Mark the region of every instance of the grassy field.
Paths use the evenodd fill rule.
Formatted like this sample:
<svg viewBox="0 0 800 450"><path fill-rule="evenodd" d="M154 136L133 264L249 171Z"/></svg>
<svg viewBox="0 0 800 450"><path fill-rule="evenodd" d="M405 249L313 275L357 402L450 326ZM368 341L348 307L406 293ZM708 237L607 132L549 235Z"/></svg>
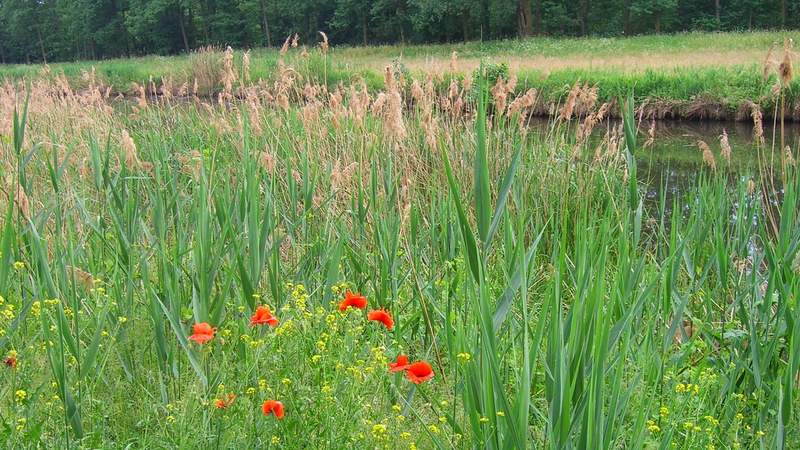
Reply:
<svg viewBox="0 0 800 450"><path fill-rule="evenodd" d="M222 60L217 100L172 95L172 88L119 103L107 94L106 79L86 77L81 91L73 91L63 77L48 75L0 89L0 151L4 184L0 198L0 372L0 446L7 448L384 448L388 449L615 448L796 448L800 442L797 390L800 382L800 216L794 156L771 144L758 144L760 164L730 172L731 150L725 140L698 144L706 164L682 198L645 200L636 158L648 158L648 122L638 123L629 99L622 121L604 121L616 106L601 101L590 86L572 89L548 126L535 130L525 124L539 102L535 95L479 72L473 79L455 79L443 96L433 81L403 85L390 70L375 93L360 81L328 90L326 67L306 78L309 68L284 66L270 84L260 83L228 54Z"/></svg>
<svg viewBox="0 0 800 450"><path fill-rule="evenodd" d="M562 101L576 81L597 84L600 100L609 101L633 92L638 103L645 104L649 114L659 117L675 117L699 119L749 119L749 101L756 102L768 116L774 115L776 102L771 92L776 78L763 78L763 67L773 44L778 44L773 63L778 64L784 39L800 37L796 31L783 32L701 33L623 38L534 38L521 40L406 46L332 47L325 58L320 57L316 43L303 43L298 48L291 48L285 58L304 75L332 88L341 83L348 84L361 77L374 92L383 87L383 70L389 65L409 79L424 80L431 75L445 90L451 77L471 76L482 61L505 67L504 72L514 76L520 88L536 88L544 100L538 114L546 114L552 105ZM171 80L176 89L183 83L206 78L210 70L219 70L207 55L194 54L167 57L153 56L127 59L51 64L50 72L65 74L74 89L86 87L85 73L95 70L95 76L116 92L134 94L133 83L146 86L151 80L160 85L163 78ZM254 79L275 80L280 54L276 49L254 49L250 55L249 71ZM41 75L42 67L27 65L0 66L0 78L31 79ZM788 116L800 120L800 103L797 98L797 84L785 91L787 98L785 109ZM202 91L207 94L220 91L217 75ZM304 44L311 50L306 57L302 53ZM218 52L214 59L221 59L222 53Z"/></svg>

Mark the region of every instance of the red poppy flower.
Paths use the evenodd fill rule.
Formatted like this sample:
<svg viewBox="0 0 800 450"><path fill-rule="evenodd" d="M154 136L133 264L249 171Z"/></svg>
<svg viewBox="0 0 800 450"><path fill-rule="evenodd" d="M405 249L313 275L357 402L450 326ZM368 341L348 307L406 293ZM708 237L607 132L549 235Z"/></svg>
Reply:
<svg viewBox="0 0 800 450"><path fill-rule="evenodd" d="M368 320L381 322L388 330L392 330L394 324L393 320L391 316L388 311L382 310L375 310L369 312L367 316Z"/></svg>
<svg viewBox="0 0 800 450"><path fill-rule="evenodd" d="M409 367L409 361L407 356L403 354L399 354L395 362L389 363L389 372L397 372L405 370Z"/></svg>
<svg viewBox="0 0 800 450"><path fill-rule="evenodd" d="M267 324L272 327L276 327L280 321L272 315L268 307L269 306L257 306L255 313L251 317L250 324L251 326L262 325Z"/></svg>
<svg viewBox="0 0 800 450"><path fill-rule="evenodd" d="M434 373L430 364L424 361L417 361L407 367L406 372L406 378L412 382L416 384L420 384L429 380L434 377Z"/></svg>
<svg viewBox="0 0 800 450"><path fill-rule="evenodd" d="M198 323L193 326L193 334L188 338L191 340L199 344L204 344L213 339L216 329L211 327L207 322L201 322L203 323Z"/></svg>
<svg viewBox="0 0 800 450"><path fill-rule="evenodd" d="M268 415L273 414L278 419L282 419L284 416L284 407L282 402L274 400L266 400L262 406L262 411L264 415Z"/></svg>
<svg viewBox="0 0 800 450"><path fill-rule="evenodd" d="M232 405L235 400L236 396L235 394L229 393L226 398L219 398L214 400L214 406L218 409L225 409Z"/></svg>
<svg viewBox="0 0 800 450"><path fill-rule="evenodd" d="M12 368L16 368L17 364L17 358L13 356L10 356L4 359L4 363L7 367Z"/></svg>
<svg viewBox="0 0 800 450"><path fill-rule="evenodd" d="M367 304L367 300L364 296L347 291L344 300L341 301L339 305L339 310L344 311L350 307L354 307L360 309L364 309Z"/></svg>

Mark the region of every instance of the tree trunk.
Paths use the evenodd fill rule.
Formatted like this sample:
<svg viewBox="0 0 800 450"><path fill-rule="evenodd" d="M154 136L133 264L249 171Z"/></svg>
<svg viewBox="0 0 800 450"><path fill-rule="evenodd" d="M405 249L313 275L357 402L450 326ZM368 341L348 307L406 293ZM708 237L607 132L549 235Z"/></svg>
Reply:
<svg viewBox="0 0 800 450"><path fill-rule="evenodd" d="M786 27L786 23L787 9L786 0L781 0L781 26L784 30Z"/></svg>
<svg viewBox="0 0 800 450"><path fill-rule="evenodd" d="M465 10L462 14L462 30L463 40L464 42L468 42L469 37L468 36L468 28L469 30L468 23L468 15Z"/></svg>
<svg viewBox="0 0 800 450"><path fill-rule="evenodd" d="M721 7L720 0L715 0L715 4L716 26L716 30L719 32L721 29Z"/></svg>
<svg viewBox="0 0 800 450"><path fill-rule="evenodd" d="M366 11L364 11L362 17L361 16L362 22L362 41L364 46L368 46L368 23Z"/></svg>
<svg viewBox="0 0 800 450"><path fill-rule="evenodd" d="M481 0L481 16L480 39L482 43L484 40L484 33L488 33L491 29L489 21L489 0Z"/></svg>
<svg viewBox="0 0 800 450"><path fill-rule="evenodd" d="M42 37L41 32L41 30L37 28L37 33L41 52L44 65L45 64L47 64L46 54Z"/></svg>
<svg viewBox="0 0 800 450"><path fill-rule="evenodd" d="M588 18L589 0L582 0L579 4L579 13L580 31L582 36L586 36L588 33Z"/></svg>
<svg viewBox="0 0 800 450"><path fill-rule="evenodd" d="M631 35L631 27L630 14L631 0L624 0L623 7L623 31L626 36Z"/></svg>
<svg viewBox="0 0 800 450"><path fill-rule="evenodd" d="M178 20L181 34L184 45L185 51L189 54L190 49L184 23L183 11L179 8L178 14L179 12Z"/></svg>
<svg viewBox="0 0 800 450"><path fill-rule="evenodd" d="M655 14L655 33L658 34L661 32L661 13L659 12Z"/></svg>
<svg viewBox="0 0 800 450"><path fill-rule="evenodd" d="M262 0L260 3L261 8L262 24L264 35L265 33L267 47L272 47L271 34L270 34L268 18L266 11L266 0Z"/></svg>
<svg viewBox="0 0 800 450"><path fill-rule="evenodd" d="M537 35L541 35L543 31L542 28L542 0L535 0L535 17L534 15L535 32Z"/></svg>
<svg viewBox="0 0 800 450"><path fill-rule="evenodd" d="M517 9L518 23L518 33L519 37L529 37L532 33L532 13L530 0L519 0Z"/></svg>
<svg viewBox="0 0 800 450"><path fill-rule="evenodd" d="M4 51L2 44L0 44L0 64L6 64Z"/></svg>

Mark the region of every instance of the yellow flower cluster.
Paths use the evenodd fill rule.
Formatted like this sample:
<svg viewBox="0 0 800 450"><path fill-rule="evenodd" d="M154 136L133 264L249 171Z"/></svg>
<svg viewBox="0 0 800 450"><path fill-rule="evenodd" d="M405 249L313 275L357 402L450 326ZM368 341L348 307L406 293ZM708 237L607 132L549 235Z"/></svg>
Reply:
<svg viewBox="0 0 800 450"><path fill-rule="evenodd" d="M682 383L678 383L675 388L675 393L692 393L695 395L700 395L700 386L697 384L688 383L686 384Z"/></svg>

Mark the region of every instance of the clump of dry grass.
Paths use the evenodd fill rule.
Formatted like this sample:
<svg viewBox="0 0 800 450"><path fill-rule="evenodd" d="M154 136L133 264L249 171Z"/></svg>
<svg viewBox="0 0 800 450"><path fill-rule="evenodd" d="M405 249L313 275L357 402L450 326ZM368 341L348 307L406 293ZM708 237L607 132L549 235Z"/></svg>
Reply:
<svg viewBox="0 0 800 450"><path fill-rule="evenodd" d="M233 85L236 80L236 74L234 70L233 55L233 50L229 45L223 54L222 61L222 69L220 81L222 88L218 96L218 100L221 105L232 100Z"/></svg>
<svg viewBox="0 0 800 450"><path fill-rule="evenodd" d="M144 171L148 172L152 171L153 167L152 163L140 160L135 142L133 140L128 131L123 129L120 138L120 146L123 152L123 159L126 169L133 171Z"/></svg>
<svg viewBox="0 0 800 450"><path fill-rule="evenodd" d="M490 91L494 101L495 113L498 117L504 116L508 95L510 90L502 76L498 77L496 82Z"/></svg>
<svg viewBox="0 0 800 450"><path fill-rule="evenodd" d="M206 46L193 51L189 56L189 70L186 75L187 79L193 82L192 94L196 96L209 96L216 92L218 83L222 78L222 74L223 68L221 62L221 58L222 50L212 46Z"/></svg>
<svg viewBox="0 0 800 450"><path fill-rule="evenodd" d="M94 288L95 284L95 279L92 274L86 271L76 267L69 265L68 264L65 268L72 278L81 286L88 291Z"/></svg>

